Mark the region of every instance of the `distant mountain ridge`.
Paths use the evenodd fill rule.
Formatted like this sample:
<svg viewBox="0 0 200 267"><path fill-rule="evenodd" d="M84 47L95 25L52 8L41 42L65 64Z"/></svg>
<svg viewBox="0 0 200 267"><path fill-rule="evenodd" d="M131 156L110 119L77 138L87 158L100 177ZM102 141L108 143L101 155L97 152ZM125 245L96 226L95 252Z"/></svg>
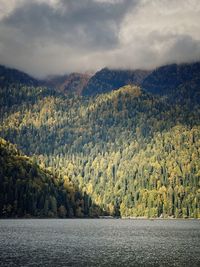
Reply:
<svg viewBox="0 0 200 267"><path fill-rule="evenodd" d="M163 95L168 94L181 85L186 84L194 87L200 85L200 62L188 64L172 64L164 66L159 67L154 70L150 71L140 70L112 70L105 68L96 73L89 81L85 88L83 90L83 94L88 96L95 95L115 90L122 86L129 84L142 86L141 87L145 90L150 93Z"/></svg>
<svg viewBox="0 0 200 267"><path fill-rule="evenodd" d="M25 73L18 70L5 67L0 65L0 87L4 87L11 84L24 84L28 86L44 86L52 88L64 95L74 94L86 96L93 96L109 92L117 89L128 84L141 86L145 91L155 94L166 95L171 93L175 89L182 85L187 85L187 88L192 88L193 91L200 87L200 62L194 62L196 63L176 64L172 64L159 67L151 71L143 70L117 70L104 68L92 75L79 73L74 73L63 75L52 76L43 80L36 79Z"/></svg>
<svg viewBox="0 0 200 267"><path fill-rule="evenodd" d="M73 93L79 95L82 93L82 89L86 86L91 76L90 74L78 73L73 73L62 75L54 75L42 80L38 79L37 79L22 71L0 65L0 87L4 87L13 84L22 84L28 86L44 86L52 88L57 90L57 91L66 95Z"/></svg>
<svg viewBox="0 0 200 267"><path fill-rule="evenodd" d="M158 94L163 95L167 94L171 92L179 86L185 84L192 86L197 85L195 86L200 86L200 62L195 62L197 63L185 64L179 64L181 65L174 64L163 66L158 68L153 71L145 78L141 84L142 88L146 89L145 90L154 94Z"/></svg>
<svg viewBox="0 0 200 267"><path fill-rule="evenodd" d="M47 86L54 88L55 88L60 92L66 94L74 93L79 95L81 94L83 89L87 84L91 76L92 75L86 74L76 73L72 73L68 75L57 76L51 77L45 80L44 84Z"/></svg>
<svg viewBox="0 0 200 267"><path fill-rule="evenodd" d="M95 73L91 78L88 83L83 90L82 94L86 96L101 94L115 90L127 84L140 85L145 78L149 75L150 71L142 70L116 70L105 68L103 68L103 69Z"/></svg>
<svg viewBox="0 0 200 267"><path fill-rule="evenodd" d="M25 73L16 69L6 67L2 65L0 65L0 87L3 87L8 85L17 83L24 84L31 86L37 86L42 82Z"/></svg>

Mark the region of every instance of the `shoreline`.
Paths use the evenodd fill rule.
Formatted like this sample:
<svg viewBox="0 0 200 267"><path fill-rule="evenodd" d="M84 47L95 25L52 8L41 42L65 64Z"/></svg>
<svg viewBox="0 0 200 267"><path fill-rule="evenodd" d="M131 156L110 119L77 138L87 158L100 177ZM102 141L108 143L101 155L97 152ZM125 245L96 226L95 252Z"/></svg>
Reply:
<svg viewBox="0 0 200 267"><path fill-rule="evenodd" d="M95 218L89 217L71 217L62 218L56 217L52 218L46 217L6 217L6 218L1 217L0 220L78 220L83 220L87 219L92 220L96 219L99 220L147 220L151 221L158 220L200 220L200 218L174 218L170 217L162 218L156 218L138 217L115 217L107 216L109 217L104 216L102 217L93 217Z"/></svg>

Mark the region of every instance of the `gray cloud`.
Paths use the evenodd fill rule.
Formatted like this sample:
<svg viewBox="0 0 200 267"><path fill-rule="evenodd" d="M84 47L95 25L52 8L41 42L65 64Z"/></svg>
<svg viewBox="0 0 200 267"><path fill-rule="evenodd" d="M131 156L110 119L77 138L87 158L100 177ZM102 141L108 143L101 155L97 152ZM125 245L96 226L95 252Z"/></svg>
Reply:
<svg viewBox="0 0 200 267"><path fill-rule="evenodd" d="M18 68L40 77L54 73L64 73L74 71L80 71L95 70L108 65L113 68L150 68L167 63L200 60L200 6L198 0L174 0L170 1L164 0L96 0L29 0L12 0L8 5L5 0L0 0L0 10L5 10L0 22L0 63Z"/></svg>
<svg viewBox="0 0 200 267"><path fill-rule="evenodd" d="M62 0L58 9L56 9L44 2L43 3L27 2L21 7L17 8L12 14L3 21L4 24L10 27L14 27L21 30L27 40L34 41L34 40L60 42L67 45L72 45L76 47L84 46L83 47L98 49L102 47L103 49L115 46L118 42L117 29L131 2L132 1L127 0L115 4L95 2L92 0L70 0L66 1Z"/></svg>

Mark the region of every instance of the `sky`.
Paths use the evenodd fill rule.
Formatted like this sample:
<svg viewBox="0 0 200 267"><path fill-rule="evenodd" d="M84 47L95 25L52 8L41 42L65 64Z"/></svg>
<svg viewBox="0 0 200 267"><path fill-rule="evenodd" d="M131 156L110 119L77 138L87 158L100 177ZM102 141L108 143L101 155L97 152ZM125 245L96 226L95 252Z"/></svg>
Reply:
<svg viewBox="0 0 200 267"><path fill-rule="evenodd" d="M95 71L105 67L121 69L151 69L163 65L173 63L191 62L200 60L200 0L194 0L0 0L0 64L19 69L39 78L54 74L61 74L73 72L80 72Z"/></svg>

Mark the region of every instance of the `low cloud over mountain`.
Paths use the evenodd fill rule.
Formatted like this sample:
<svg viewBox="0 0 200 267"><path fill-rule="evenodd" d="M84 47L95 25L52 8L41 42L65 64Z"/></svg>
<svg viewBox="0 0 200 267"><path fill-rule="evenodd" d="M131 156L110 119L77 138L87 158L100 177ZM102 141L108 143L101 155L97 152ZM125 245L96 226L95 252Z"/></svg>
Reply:
<svg viewBox="0 0 200 267"><path fill-rule="evenodd" d="M200 60L200 5L198 0L174 0L170 1L146 0L66 0L29 0L0 0L0 63L23 70L38 77L42 77L49 74L55 74L76 71L96 70L106 66L113 68L150 68L172 62L188 62Z"/></svg>

